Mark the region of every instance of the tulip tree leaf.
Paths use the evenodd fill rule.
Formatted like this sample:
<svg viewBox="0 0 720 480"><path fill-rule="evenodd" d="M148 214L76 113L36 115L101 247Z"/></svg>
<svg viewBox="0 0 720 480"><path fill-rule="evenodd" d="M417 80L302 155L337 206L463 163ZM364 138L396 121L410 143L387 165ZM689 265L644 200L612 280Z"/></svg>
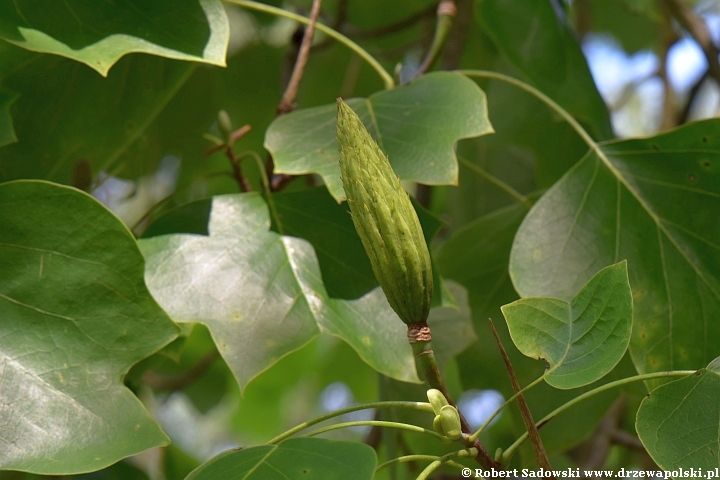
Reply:
<svg viewBox="0 0 720 480"><path fill-rule="evenodd" d="M720 404L717 400L720 396L720 359L716 359L705 368L700 370L695 374L663 385L655 389L643 400L637 413L636 428L640 439L654 461L664 470L671 471L680 468L701 468L707 471L713 471L720 466L719 454L720 450Z"/></svg>
<svg viewBox="0 0 720 480"><path fill-rule="evenodd" d="M545 375L546 382L554 387L568 389L586 385L601 378L615 367L625 353L629 342L632 318L632 299L627 274L627 263L624 261L600 270L570 301L548 298L524 298L502 307L513 341L520 351L527 356L548 361L549 368Z"/></svg>
<svg viewBox="0 0 720 480"><path fill-rule="evenodd" d="M132 235L120 221L92 197L77 190L39 181L18 181L0 185L0 367L0 468L58 475L91 471L110 465L124 457L167 443L167 438L139 401L121 382L131 366L167 344L178 334L178 328L156 304L143 282L144 260Z"/></svg>
<svg viewBox="0 0 720 480"><path fill-rule="evenodd" d="M271 221L268 206L262 196L255 194L216 196L213 201L207 236L179 234L156 237L139 242L147 260L146 278L152 294L175 321L182 322L202 322L208 326L220 351L243 389L255 377L286 355L300 348L321 333L336 335L349 343L368 364L384 374L405 381L417 382L414 360L406 338L405 326L396 316L379 287L356 301L330 299L324 287L314 250L305 240L284 236L269 230Z"/></svg>
<svg viewBox="0 0 720 480"><path fill-rule="evenodd" d="M481 0L476 11L476 17L483 27L483 31L491 37L495 45L521 74L521 79L531 84L552 98L577 118L589 126L594 138L605 141L614 137L607 107L596 87L584 55L574 33L569 26L565 13L556 7L556 3L545 0Z"/></svg>
<svg viewBox="0 0 720 480"><path fill-rule="evenodd" d="M286 440L276 445L263 445L225 452L213 458L190 473L185 480L220 480L234 478L247 480L369 480L373 478L377 460L374 449L362 443L302 437Z"/></svg>
<svg viewBox="0 0 720 480"><path fill-rule="evenodd" d="M453 147L458 139L479 136L493 131L488 119L485 95L474 82L456 73L439 72L422 76L408 85L377 93L365 99L351 99L346 102L360 117L371 134L388 157L397 175L403 180L409 180L432 185L457 184L458 167ZM338 145L336 139L336 104L295 111L272 122L266 133L265 146L273 155L276 173L299 174L316 173L321 175L332 195L338 200L345 198L340 176Z"/></svg>
<svg viewBox="0 0 720 480"><path fill-rule="evenodd" d="M229 24L224 8L219 0L170 0L147 2L136 0L90 4L77 0L53 3L40 9L29 0L18 0L13 2L4 2L0 8L0 38L32 51L59 55L84 63L106 77L109 70L123 55L134 52L141 52L176 59L203 62L218 65L225 65L225 57L229 36Z"/></svg>
<svg viewBox="0 0 720 480"><path fill-rule="evenodd" d="M634 316L630 350L635 365L640 373L668 370L699 368L720 354L720 323L713 321L720 313L720 231L717 220L720 213L720 139L716 134L720 121L709 120L691 124L651 138L616 141L597 145L536 203L523 222L515 238L510 261L510 273L520 297L547 296L567 300L601 267L627 258L633 297Z"/></svg>

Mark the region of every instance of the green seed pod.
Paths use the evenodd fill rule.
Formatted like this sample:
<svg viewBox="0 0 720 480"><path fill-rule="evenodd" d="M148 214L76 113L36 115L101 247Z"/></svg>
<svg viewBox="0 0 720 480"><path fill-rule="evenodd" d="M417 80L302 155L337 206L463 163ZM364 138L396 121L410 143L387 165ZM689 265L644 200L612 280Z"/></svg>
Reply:
<svg viewBox="0 0 720 480"><path fill-rule="evenodd" d="M370 260L373 271L391 306L406 324L425 322L428 316L433 290L433 280L429 253L417 215L407 194L393 170L387 158L369 134L359 117L342 99L338 99L337 138L339 145L342 180L354 224Z"/></svg>
<svg viewBox="0 0 720 480"><path fill-rule="evenodd" d="M446 436L452 440L456 440L462 437L462 432L459 414L455 408L451 405L447 405L442 408L439 415L442 426Z"/></svg>
<svg viewBox="0 0 720 480"><path fill-rule="evenodd" d="M442 407L449 405L448 401L441 391L434 389L428 389L427 392L427 397L432 407L435 414L439 415Z"/></svg>

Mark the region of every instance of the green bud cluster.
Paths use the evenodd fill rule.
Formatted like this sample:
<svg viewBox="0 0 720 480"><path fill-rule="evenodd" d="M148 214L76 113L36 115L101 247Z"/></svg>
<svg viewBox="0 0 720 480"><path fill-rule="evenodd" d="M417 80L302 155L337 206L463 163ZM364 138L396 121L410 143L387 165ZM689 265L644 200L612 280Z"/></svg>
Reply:
<svg viewBox="0 0 720 480"><path fill-rule="evenodd" d="M373 271L391 306L406 324L425 322L428 316L433 290L433 280L429 253L418 218L407 193L402 186L385 155L371 136L358 116L342 99L338 99L337 138L339 144L342 181L354 224L370 260Z"/></svg>
<svg viewBox="0 0 720 480"><path fill-rule="evenodd" d="M448 403L444 395L438 389L431 389L427 391L428 399L436 415L433 422L433 427L438 433L447 437L452 440L459 440L462 436L461 423L459 414L456 408Z"/></svg>

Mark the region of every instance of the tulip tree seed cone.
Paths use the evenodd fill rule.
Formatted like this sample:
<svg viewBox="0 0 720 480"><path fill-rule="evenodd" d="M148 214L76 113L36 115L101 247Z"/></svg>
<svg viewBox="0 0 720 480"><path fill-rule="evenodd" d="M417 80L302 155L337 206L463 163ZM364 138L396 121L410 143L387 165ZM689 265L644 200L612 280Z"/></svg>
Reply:
<svg viewBox="0 0 720 480"><path fill-rule="evenodd" d="M408 194L404 189L385 155L371 136L358 116L342 99L338 99L337 138L339 145L342 182L354 224L370 260L373 271L389 302L403 322L409 325L420 323L424 324L428 316L433 290L433 281L430 257L419 221Z"/></svg>

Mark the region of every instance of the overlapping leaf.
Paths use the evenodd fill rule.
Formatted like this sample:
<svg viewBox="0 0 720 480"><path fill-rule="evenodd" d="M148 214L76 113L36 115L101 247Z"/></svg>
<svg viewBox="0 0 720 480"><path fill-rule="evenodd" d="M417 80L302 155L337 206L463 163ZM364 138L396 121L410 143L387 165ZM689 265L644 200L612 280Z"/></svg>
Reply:
<svg viewBox="0 0 720 480"><path fill-rule="evenodd" d="M467 288L478 341L456 359L465 388L490 389L499 389L507 398L514 394L507 379L504 366L488 323L488 317L495 319L494 324L509 355L521 385L526 385L542 375L545 365L525 356L514 346L506 325L502 320L501 306L518 299L508 274L508 262L512 240L527 210L524 205L518 204L481 217L454 233L438 252L437 261L443 276L460 282ZM551 453L566 450L585 438L596 428L597 424L617 396L617 391L609 391L591 398L564 414L562 421L547 423L540 431L547 450ZM578 395L577 391L555 389L544 383L525 393L536 420ZM513 408L508 413L513 414L516 436L524 432L518 409ZM634 373L631 362L621 362L617 369L623 368L620 378ZM483 374L478 376L478 365L483 365ZM503 443L496 445L485 445L490 448L504 447Z"/></svg>
<svg viewBox="0 0 720 480"><path fill-rule="evenodd" d="M366 253L350 217L347 204L337 204L324 187L298 192L290 192L272 196L276 215L273 222L273 229L283 234L303 238L312 244L317 254L324 283L330 296L336 298L352 299L360 297L378 285ZM413 201L417 213L422 227L426 242L430 244L442 225L441 220ZM455 306L450 295L448 296L441 278L434 268L435 291L432 306L447 305Z"/></svg>
<svg viewBox="0 0 720 480"><path fill-rule="evenodd" d="M132 236L120 221L94 199L74 189L36 181L20 181L0 185L0 299L0 462L0 468L50 474L65 474L90 471L112 464L122 458L165 443L167 439L136 397L122 383L123 376L132 365L165 345L177 335L178 329L152 299L143 281L144 261Z"/></svg>
<svg viewBox="0 0 720 480"><path fill-rule="evenodd" d="M699 368L720 354L720 324L712 320L720 311L720 231L717 220L720 213L720 141L715 133L720 126L716 119L692 124L652 138L605 143L590 152L537 202L524 221L515 239L510 264L510 272L517 291L523 296L550 296L567 300L603 265L627 259L634 302L634 324L630 347L633 361L640 372Z"/></svg>
<svg viewBox="0 0 720 480"><path fill-rule="evenodd" d="M720 466L720 420L720 405L717 400L720 396L720 359L715 359L705 368L700 370L695 374L661 386L652 391L642 402L637 414L636 428L640 439L654 461L664 470L673 471L683 468L689 470L699 468L711 473Z"/></svg>
<svg viewBox="0 0 720 480"><path fill-rule="evenodd" d="M374 450L370 447L361 443L311 438L292 438L275 445L262 445L226 452L217 456L199 467L188 475L185 480L223 480L231 478L251 480L369 480L373 478L377 460Z"/></svg>
<svg viewBox="0 0 720 480"><path fill-rule="evenodd" d="M462 138L473 137L493 132L487 116L485 95L474 83L461 75L445 72L439 72L420 77L408 85L374 94L366 99L351 99L347 102L363 121L370 132L388 157L397 175L403 180L410 180L433 185L456 184L458 169L453 148L455 142ZM273 155L277 172L292 174L316 173L322 176L331 194L337 199L345 198L340 178L339 156L335 134L336 104L296 111L281 117L271 124L266 134L265 146Z"/></svg>
<svg viewBox="0 0 720 480"><path fill-rule="evenodd" d="M367 363L386 375L406 381L417 381L413 357L406 339L404 326L390 307L379 288L356 301L330 299L323 285L315 253L306 241L269 232L270 216L264 197L254 194L215 197L213 203L209 227L210 236L170 235L140 241L147 260L147 282L154 296L176 321L207 323L221 353L243 388L253 378L287 354L301 347L322 332L336 335L350 344Z"/></svg>
<svg viewBox="0 0 720 480"><path fill-rule="evenodd" d="M625 261L601 270L578 292L570 302L551 298L525 298L502 307L514 343L522 353L530 357L547 361L549 368L545 375L546 382L557 388L575 388L594 382L609 372L620 360L626 351L630 337L632 317L632 300L627 275L627 265Z"/></svg>
<svg viewBox="0 0 720 480"><path fill-rule="evenodd" d="M543 0L480 0L476 12L476 17L487 34L492 38L496 46L519 71L523 79L549 96L591 128L592 136L599 141L614 138L607 108L596 87L584 56L574 35L569 28L565 14L556 3Z"/></svg>
<svg viewBox="0 0 720 480"><path fill-rule="evenodd" d="M71 0L40 7L27 0L19 0L12 2L4 2L0 8L0 38L32 51L60 55L84 63L104 76L122 56L132 52L140 52L178 59L224 65L229 35L228 20L220 0L192 0L149 2L134 0L123 2L92 5L76 0Z"/></svg>

